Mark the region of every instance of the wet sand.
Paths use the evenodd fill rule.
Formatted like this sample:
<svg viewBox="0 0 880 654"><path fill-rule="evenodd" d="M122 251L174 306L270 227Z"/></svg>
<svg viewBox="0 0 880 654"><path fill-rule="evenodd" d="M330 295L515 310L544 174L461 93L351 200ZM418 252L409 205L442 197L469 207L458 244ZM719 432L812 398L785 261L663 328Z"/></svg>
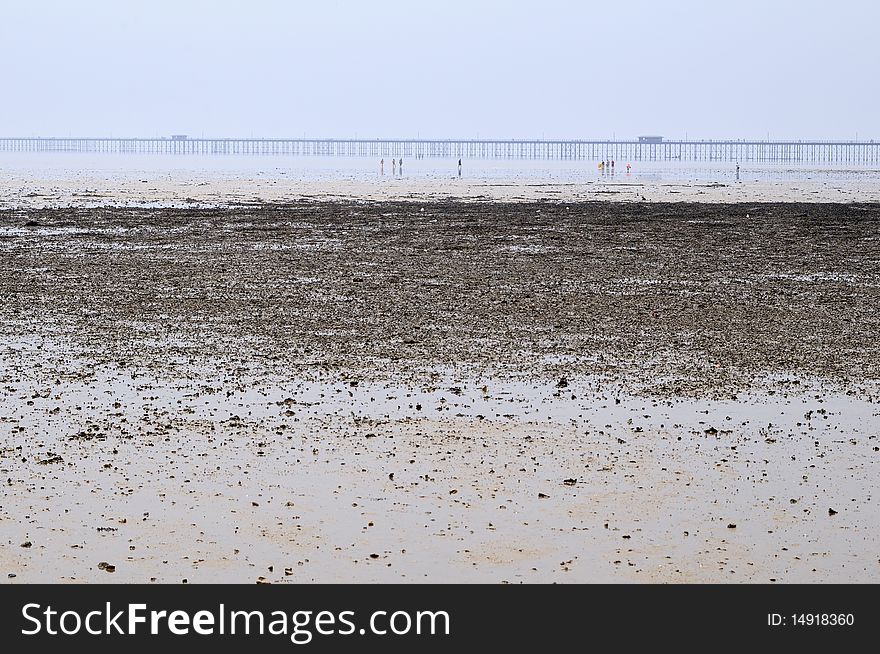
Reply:
<svg viewBox="0 0 880 654"><path fill-rule="evenodd" d="M0 210L81 207L163 207L210 208L309 201L365 202L485 202L489 201L508 202L689 202L712 203L794 202L825 203L880 202L880 178L875 170L859 169L846 171L806 170L792 171L793 179L766 179L772 168L744 169L740 180L734 179L732 164L727 171L701 171L695 179L679 179L675 173L666 172L667 179L657 179L658 174L624 173L600 175L585 162L582 172L572 177L572 171L561 171L562 179L552 179L552 172L539 176L488 176L479 172L460 178L434 172L400 177L371 175L362 171L331 171L322 176L305 177L267 164L266 170L220 174L216 170L178 169L163 171L145 170L141 173L106 170L62 171L47 177L34 170L12 168L0 180Z"/></svg>
<svg viewBox="0 0 880 654"><path fill-rule="evenodd" d="M0 212L0 544L0 579L12 582L59 581L469 581L876 582L880 577L880 512L877 501L880 446L880 204L430 202L411 198L406 201L257 203L225 208L26 208Z"/></svg>

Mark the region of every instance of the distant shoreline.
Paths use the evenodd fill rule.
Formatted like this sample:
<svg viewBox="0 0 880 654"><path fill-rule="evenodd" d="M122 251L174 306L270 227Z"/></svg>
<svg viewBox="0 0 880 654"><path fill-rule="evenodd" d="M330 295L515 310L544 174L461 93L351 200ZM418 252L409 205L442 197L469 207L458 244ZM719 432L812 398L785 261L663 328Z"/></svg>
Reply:
<svg viewBox="0 0 880 654"><path fill-rule="evenodd" d="M7 174L0 182L0 209L30 210L43 208L176 207L224 208L266 205L281 206L303 202L422 202L577 203L581 202L730 204L752 203L863 204L880 203L880 172L875 177L849 179L832 183L818 182L788 183L768 181L731 182L703 181L694 183L641 181L637 178L622 180L589 179L579 182L504 180L459 180L451 176L432 179L361 179L321 180L245 178L217 179L192 175L169 179L167 175L143 180L93 176L41 180Z"/></svg>

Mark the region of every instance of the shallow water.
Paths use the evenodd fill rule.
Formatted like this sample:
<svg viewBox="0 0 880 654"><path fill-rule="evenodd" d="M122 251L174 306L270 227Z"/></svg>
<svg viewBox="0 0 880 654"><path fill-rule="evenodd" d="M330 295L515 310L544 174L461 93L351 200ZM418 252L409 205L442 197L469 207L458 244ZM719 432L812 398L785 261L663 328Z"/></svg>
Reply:
<svg viewBox="0 0 880 654"><path fill-rule="evenodd" d="M537 202L617 201L622 202L664 201L714 203L780 201L832 202L880 202L880 171L862 168L799 166L787 164L742 164L738 180L734 164L717 162L635 162L629 175L621 161L615 174L601 172L594 161L550 160L477 160L465 162L462 178L457 177L457 160L429 159L405 161L404 175L394 176L387 166L380 176L378 159L352 158L166 155L127 155L60 153L0 153L0 208L22 211L35 208L131 206L152 207L234 206L244 204L346 199L358 201L461 199L467 201Z"/></svg>
<svg viewBox="0 0 880 654"><path fill-rule="evenodd" d="M380 176L379 158L221 155L138 155L59 153L7 153L0 153L0 168L7 174L23 179L68 181L88 177L134 181L169 180L183 177L190 179L230 180L255 177L272 180L334 181L341 180L373 181ZM469 180L506 181L522 184L550 182L557 184L582 182L586 179L663 183L736 182L736 164L731 162L633 161L631 174L625 172L626 161L616 162L615 173L599 171L598 161L586 160L476 159L463 161L463 176ZM811 181L830 183L849 181L880 184L880 170L862 166L742 162L740 166L740 180L791 182ZM457 179L457 158L404 159L404 178L418 180ZM384 178L393 179L390 159L386 157Z"/></svg>

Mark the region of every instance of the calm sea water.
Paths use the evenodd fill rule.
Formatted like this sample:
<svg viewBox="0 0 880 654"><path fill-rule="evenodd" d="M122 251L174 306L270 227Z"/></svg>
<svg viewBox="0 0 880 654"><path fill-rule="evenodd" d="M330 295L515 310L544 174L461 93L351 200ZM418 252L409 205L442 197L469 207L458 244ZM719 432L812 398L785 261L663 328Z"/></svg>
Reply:
<svg viewBox="0 0 880 654"><path fill-rule="evenodd" d="M95 177L105 179L175 178L234 179L372 180L380 175L379 158L312 157L161 155L130 155L63 153L0 153L0 174L20 179L49 180L70 180L83 177ZM485 160L463 160L463 177L491 181L507 181L526 184L553 183L573 183L611 178L610 172L603 173L597 168L598 161L582 160ZM791 182L805 181L834 183L842 181L880 183L880 170L855 166L772 163L766 164L743 162L740 166L740 178L744 180ZM644 182L667 183L694 182L698 183L727 182L736 179L736 164L728 162L632 161L631 178ZM422 159L404 158L404 177L416 179L449 179L457 176L457 159ZM614 177L617 181L626 177L626 161L616 161ZM392 175L391 158L385 157L385 177Z"/></svg>

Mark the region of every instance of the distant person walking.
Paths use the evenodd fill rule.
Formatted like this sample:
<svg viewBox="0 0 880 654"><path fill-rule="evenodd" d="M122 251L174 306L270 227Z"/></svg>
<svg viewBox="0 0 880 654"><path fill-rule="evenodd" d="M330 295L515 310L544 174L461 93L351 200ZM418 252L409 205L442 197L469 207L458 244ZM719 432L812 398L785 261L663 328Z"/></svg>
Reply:
<svg viewBox="0 0 880 654"><path fill-rule="evenodd" d="M380 175L384 176L384 159L383 157L380 161Z"/></svg>
<svg viewBox="0 0 880 654"><path fill-rule="evenodd" d="M613 160L611 160L611 168L612 172L613 172L615 165L615 161Z"/></svg>
<svg viewBox="0 0 880 654"><path fill-rule="evenodd" d="M400 176L402 176L403 172L403 162L402 158L400 158L398 163L398 167Z"/></svg>
<svg viewBox="0 0 880 654"><path fill-rule="evenodd" d="M739 181L740 177L740 167L738 163L737 162L736 169L736 180Z"/></svg>
<svg viewBox="0 0 880 654"><path fill-rule="evenodd" d="M631 169L631 165L632 164L628 163L626 165L626 170L627 174L629 174Z"/></svg>
<svg viewBox="0 0 880 654"><path fill-rule="evenodd" d="M458 177L461 178L462 172L462 161L461 157L458 161Z"/></svg>
<svg viewBox="0 0 880 654"><path fill-rule="evenodd" d="M396 161L393 157L392 160L392 169L393 167L392 174L393 176L396 175L397 171Z"/></svg>

